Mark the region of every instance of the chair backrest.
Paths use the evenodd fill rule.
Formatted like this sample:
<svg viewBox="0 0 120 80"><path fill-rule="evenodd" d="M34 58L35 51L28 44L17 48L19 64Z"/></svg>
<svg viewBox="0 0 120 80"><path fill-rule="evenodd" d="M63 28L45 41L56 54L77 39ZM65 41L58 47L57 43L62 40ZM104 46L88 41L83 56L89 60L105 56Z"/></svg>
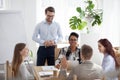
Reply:
<svg viewBox="0 0 120 80"><path fill-rule="evenodd" d="M6 65L6 80L12 80L14 76L14 72L12 71L12 67L9 62L7 59L6 63L5 67Z"/></svg>
<svg viewBox="0 0 120 80"><path fill-rule="evenodd" d="M55 61L57 59L61 48L59 48L55 47L55 53L54 57L55 55Z"/></svg>

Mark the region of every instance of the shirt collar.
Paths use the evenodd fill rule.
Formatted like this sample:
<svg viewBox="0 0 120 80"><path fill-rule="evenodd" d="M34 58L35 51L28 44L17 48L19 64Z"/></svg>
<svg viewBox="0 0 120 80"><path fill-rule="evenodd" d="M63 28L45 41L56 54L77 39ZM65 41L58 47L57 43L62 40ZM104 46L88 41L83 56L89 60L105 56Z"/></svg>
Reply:
<svg viewBox="0 0 120 80"><path fill-rule="evenodd" d="M104 56L105 57L109 55L108 53L105 53Z"/></svg>
<svg viewBox="0 0 120 80"><path fill-rule="evenodd" d="M85 60L85 61L81 63L85 64L88 63L86 64L90 63L94 63L90 60Z"/></svg>
<svg viewBox="0 0 120 80"><path fill-rule="evenodd" d="M46 20L46 19L42 22L44 22L44 24L48 24ZM54 22L53 20L51 24Z"/></svg>

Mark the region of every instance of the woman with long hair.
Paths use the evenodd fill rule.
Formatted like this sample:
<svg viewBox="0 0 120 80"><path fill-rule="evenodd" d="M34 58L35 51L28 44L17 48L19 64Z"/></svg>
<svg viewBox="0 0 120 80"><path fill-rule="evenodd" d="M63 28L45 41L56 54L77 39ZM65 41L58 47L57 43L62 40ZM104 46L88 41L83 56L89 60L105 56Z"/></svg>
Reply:
<svg viewBox="0 0 120 80"><path fill-rule="evenodd" d="M113 47L111 43L108 39L100 39L98 42L98 48L100 52L104 54L104 59L103 57L102 65L104 73L106 80L118 80L117 75L117 70L119 67L118 61L117 63L115 56L115 53L113 49Z"/></svg>
<svg viewBox="0 0 120 80"><path fill-rule="evenodd" d="M29 56L28 55L29 50L26 45L25 43L19 43L15 45L13 58L12 63L12 69L14 73L14 80L26 80L33 79L33 77L28 70L24 62L25 57Z"/></svg>

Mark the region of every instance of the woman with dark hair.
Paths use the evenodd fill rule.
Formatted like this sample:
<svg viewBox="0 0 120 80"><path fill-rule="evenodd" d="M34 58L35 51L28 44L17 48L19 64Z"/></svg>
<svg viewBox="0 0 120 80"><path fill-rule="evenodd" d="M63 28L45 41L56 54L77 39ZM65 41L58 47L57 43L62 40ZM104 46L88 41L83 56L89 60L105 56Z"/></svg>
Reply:
<svg viewBox="0 0 120 80"><path fill-rule="evenodd" d="M25 43L20 43L16 44L16 45L14 49L14 53L12 63L12 69L14 73L14 80L34 80L34 79L33 75L31 75L26 66L24 62L25 57L29 56L28 55L29 50L26 45Z"/></svg>
<svg viewBox="0 0 120 80"><path fill-rule="evenodd" d="M117 73L116 70L117 70L119 66L118 62L117 62L115 57L115 53L113 49L113 47L109 40L105 39L100 39L98 42L98 48L100 52L104 54L104 59L103 57L102 65L106 80L118 80L116 73Z"/></svg>
<svg viewBox="0 0 120 80"><path fill-rule="evenodd" d="M68 61L72 61L77 63L76 64L78 63L79 64L81 60L80 55L80 49L78 47L78 39L79 35L77 33L73 32L69 35L69 38L68 38L70 46L62 48L60 51L58 58L55 62L56 67L59 68L60 68L60 64L62 56L64 55ZM75 66L75 63L74 64Z"/></svg>

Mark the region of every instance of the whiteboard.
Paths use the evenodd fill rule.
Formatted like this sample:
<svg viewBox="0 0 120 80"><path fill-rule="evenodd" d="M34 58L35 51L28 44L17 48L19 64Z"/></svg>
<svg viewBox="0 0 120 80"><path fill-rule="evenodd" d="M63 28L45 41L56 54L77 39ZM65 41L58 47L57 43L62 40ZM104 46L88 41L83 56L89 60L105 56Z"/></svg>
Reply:
<svg viewBox="0 0 120 80"><path fill-rule="evenodd" d="M20 11L9 11L3 10L1 11L0 12L0 64L6 63L4 62L7 60L9 60L11 62L12 60L14 49L15 44L19 42L25 42L26 44L26 36L24 22L23 17Z"/></svg>

